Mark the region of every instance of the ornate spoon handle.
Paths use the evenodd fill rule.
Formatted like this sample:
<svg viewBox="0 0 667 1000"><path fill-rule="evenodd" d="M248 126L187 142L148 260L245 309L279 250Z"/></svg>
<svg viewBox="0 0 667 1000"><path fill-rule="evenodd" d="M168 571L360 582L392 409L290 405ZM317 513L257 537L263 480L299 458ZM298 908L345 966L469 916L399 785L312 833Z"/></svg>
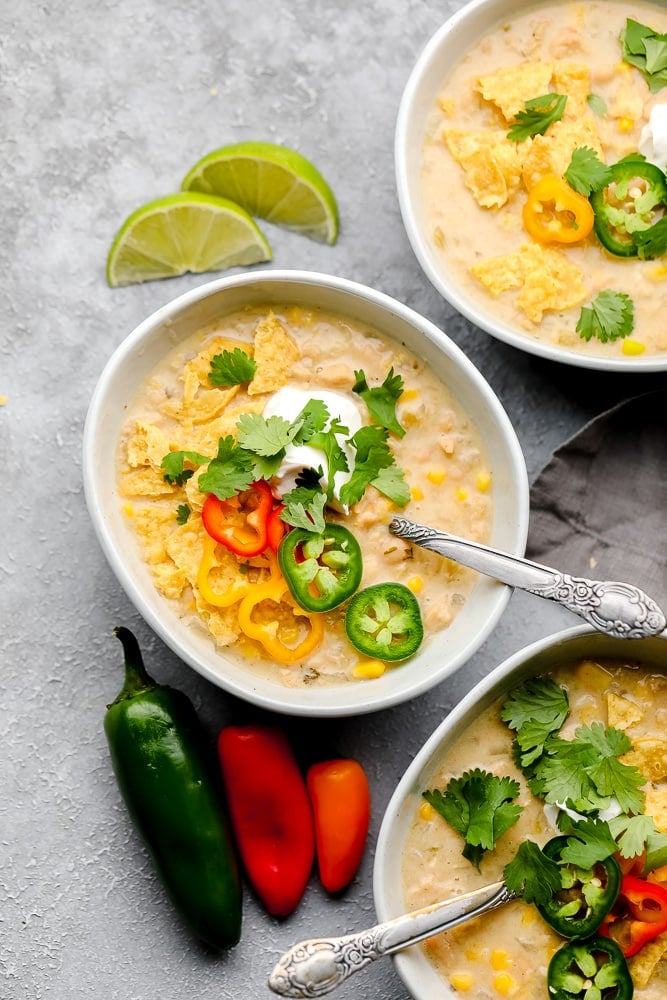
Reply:
<svg viewBox="0 0 667 1000"><path fill-rule="evenodd" d="M657 635L667 627L667 620L664 613L654 600L637 587L623 582L590 580L571 576L559 571L396 516L392 520L388 528L396 535L476 570L499 581L560 604L581 617L597 630L618 638L640 638Z"/></svg>
<svg viewBox="0 0 667 1000"><path fill-rule="evenodd" d="M316 998L331 992L353 974L378 958L388 955L516 898L516 894L507 889L503 882L497 882L449 900L440 902L357 933L336 937L306 940L296 945L282 956L270 976L268 985L273 992L283 997L298 998Z"/></svg>

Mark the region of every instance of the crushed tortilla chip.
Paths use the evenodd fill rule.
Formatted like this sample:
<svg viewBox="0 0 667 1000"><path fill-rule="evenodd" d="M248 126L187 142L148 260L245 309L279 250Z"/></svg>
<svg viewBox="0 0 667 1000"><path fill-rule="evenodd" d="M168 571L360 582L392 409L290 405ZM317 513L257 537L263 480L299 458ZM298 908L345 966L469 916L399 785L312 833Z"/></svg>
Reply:
<svg viewBox="0 0 667 1000"><path fill-rule="evenodd" d="M163 506L147 505L138 508L134 515L134 522L137 533L141 539L144 557L149 564L157 564L167 559L166 541L177 525L175 509L167 508Z"/></svg>
<svg viewBox="0 0 667 1000"><path fill-rule="evenodd" d="M202 454L213 457L217 453L219 439L228 435L236 436L237 422L242 413L261 413L266 403L265 397L249 398L243 392L235 398L245 400L242 404L231 409L225 411L207 423L194 426L187 437L186 449L197 451Z"/></svg>
<svg viewBox="0 0 667 1000"><path fill-rule="evenodd" d="M561 121L554 123L544 135L537 135L519 144L522 179L528 191L544 176L550 174L563 175L568 167L574 150L578 147L586 146L595 150L602 160L604 157L601 140L592 116L588 115L577 121Z"/></svg>
<svg viewBox="0 0 667 1000"><path fill-rule="evenodd" d="M534 62L526 61L516 66L502 67L493 73L480 77L476 88L485 100L490 101L498 107L507 122L512 121L518 112L524 109L526 101L547 94L553 71L553 63L540 61Z"/></svg>
<svg viewBox="0 0 667 1000"><path fill-rule="evenodd" d="M471 271L492 295L496 296L507 290L522 288L515 304L535 323L539 323L545 311L568 309L582 302L588 296L581 270L560 251L533 243L523 245L519 251L485 260L472 265Z"/></svg>
<svg viewBox="0 0 667 1000"><path fill-rule="evenodd" d="M188 583L186 576L184 571L175 566L172 561L158 563L152 568L155 585L158 590L166 597L172 599L178 599L183 593Z"/></svg>
<svg viewBox="0 0 667 1000"><path fill-rule="evenodd" d="M588 111L588 96L591 91L590 80L590 71L588 65L560 60L555 62L554 67L551 87L551 91L560 94L566 94L568 98L563 115L563 119L578 119Z"/></svg>
<svg viewBox="0 0 667 1000"><path fill-rule="evenodd" d="M667 833L667 788L664 786L654 787L650 785L645 788L645 812L652 817L657 829L663 833Z"/></svg>
<svg viewBox="0 0 667 1000"><path fill-rule="evenodd" d="M510 142L501 130L491 130L468 132L456 129L444 129L443 136L452 156L464 169L464 182L480 206L486 208L498 208L505 204L511 196L518 188L521 176L520 158L515 143Z"/></svg>
<svg viewBox="0 0 667 1000"><path fill-rule="evenodd" d="M607 692L607 720L610 727L621 730L629 728L639 722L643 717L643 713L637 704L629 699L618 695L613 692Z"/></svg>
<svg viewBox="0 0 667 1000"><path fill-rule="evenodd" d="M239 391L239 386L222 387L211 385L209 378L212 358L226 350L230 352L237 348L252 356L254 346L248 342L235 340L222 336L217 336L210 340L198 355L185 364L181 378L183 382L183 395L181 400L175 398L168 401L163 407L163 412L167 415L184 421L188 425L207 422L220 414Z"/></svg>
<svg viewBox="0 0 667 1000"><path fill-rule="evenodd" d="M146 466L138 469L131 470L120 479L118 490L120 495L126 497L136 497L141 496L154 499L171 495L175 492L175 488L166 482L160 469L154 466Z"/></svg>
<svg viewBox="0 0 667 1000"><path fill-rule="evenodd" d="M254 355L257 366L254 378L247 388L250 396L275 391L286 384L291 366L300 358L299 349L282 324L272 312L269 315L258 323L254 335Z"/></svg>
<svg viewBox="0 0 667 1000"><path fill-rule="evenodd" d="M632 979L636 988L641 989L648 984L660 962L667 953L667 933L663 933L643 946L639 952L627 960Z"/></svg>
<svg viewBox="0 0 667 1000"><path fill-rule="evenodd" d="M184 574L188 582L192 585L196 583L198 569L202 558L205 530L200 519L189 519L184 525L177 524L165 543L165 547L167 554L173 562L176 568Z"/></svg>
<svg viewBox="0 0 667 1000"><path fill-rule="evenodd" d="M667 780L667 741L654 737L634 740L633 749L619 757L622 763L636 767L648 781L657 783Z"/></svg>
<svg viewBox="0 0 667 1000"><path fill-rule="evenodd" d="M165 434L154 425L144 421L136 421L135 432L127 442L127 460L130 468L137 468L145 466L152 466L159 469L162 459L170 450L169 441Z"/></svg>

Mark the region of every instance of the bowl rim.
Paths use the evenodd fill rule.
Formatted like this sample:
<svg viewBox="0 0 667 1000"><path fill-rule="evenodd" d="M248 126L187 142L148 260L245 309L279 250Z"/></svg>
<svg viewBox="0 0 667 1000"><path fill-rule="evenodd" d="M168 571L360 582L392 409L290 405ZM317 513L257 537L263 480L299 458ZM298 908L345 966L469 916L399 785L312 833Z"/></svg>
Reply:
<svg viewBox="0 0 667 1000"><path fill-rule="evenodd" d="M438 60L443 46L460 25L482 14L489 8L493 9L507 0L470 0L452 14L429 38L415 61L400 99L394 134L394 170L399 206L405 230L414 253L424 273L441 296L462 315L477 327L504 343L530 354L552 361L577 367L601 371L640 374L667 370L667 352L657 355L635 357L631 359L609 358L581 353L570 348L554 346L514 330L505 323L497 326L483 312L479 313L472 302L460 293L455 285L448 285L429 252L427 241L420 229L410 190L408 159L410 147L410 125L414 113L413 109L420 91L422 78ZM528 7L548 0L517 0L516 7Z"/></svg>
<svg viewBox="0 0 667 1000"><path fill-rule="evenodd" d="M387 887L386 858L390 855L392 842L396 848L394 829L401 817L403 806L411 790L418 786L420 774L439 751L444 741L452 735L454 743L459 735L459 728L481 703L480 711L501 693L503 686L513 674L528 666L540 654L563 647L563 661L568 658L567 646L586 638L617 649L626 643L629 650L640 645L653 647L657 644L665 644L665 670L667 674L667 630L654 637L638 640L613 638L584 624L553 632L514 651L477 683L452 709L421 746L399 780L389 800L382 818L375 849L372 886L375 909L380 923L399 916L387 907ZM424 991L415 992L410 949L392 955L396 970L414 1000L430 1000ZM596 654L605 657L618 655L611 652ZM581 653L571 653L571 657L586 655ZM525 676L533 676L528 670Z"/></svg>
<svg viewBox="0 0 667 1000"><path fill-rule="evenodd" d="M144 597L143 590L116 549L112 532L103 514L104 497L94 472L96 439L104 413L107 392L130 355L154 329L195 304L224 290L246 286L283 284L323 286L343 295L359 298L390 315L394 315L419 331L463 373L481 398L498 427L512 464L511 477L516 492L512 550L518 555L523 555L527 538L529 510L529 485L524 456L513 426L494 390L468 357L448 336L427 318L388 294L351 280L317 271L268 268L221 277L204 283L173 298L146 317L119 343L105 364L92 394L84 424L82 443L82 462L84 495L94 530L109 565L131 603L150 627L179 658L218 687L254 705L290 716L331 717L360 715L381 710L411 700L440 683L470 659L492 631L506 608L513 589L499 583L492 613L460 651L441 670L429 671L418 684L407 681L378 697L372 698L372 681L364 688L366 696L353 705L337 702L336 690L348 690L349 684L328 688L327 703L293 704L288 697L291 689L275 686L276 694L266 694L252 686L254 676L249 670L247 687L211 670L183 645Z"/></svg>

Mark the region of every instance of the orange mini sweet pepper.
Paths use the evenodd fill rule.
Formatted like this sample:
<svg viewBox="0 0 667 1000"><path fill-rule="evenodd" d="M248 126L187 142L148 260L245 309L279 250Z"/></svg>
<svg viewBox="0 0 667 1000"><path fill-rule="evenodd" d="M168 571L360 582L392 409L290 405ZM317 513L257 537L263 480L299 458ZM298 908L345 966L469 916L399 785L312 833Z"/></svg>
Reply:
<svg viewBox="0 0 667 1000"><path fill-rule="evenodd" d="M553 174L543 176L529 191L527 200L523 208L523 224L529 235L542 244L569 244L580 242L591 233L594 223L594 212L587 198L573 190L563 177Z"/></svg>
<svg viewBox="0 0 667 1000"><path fill-rule="evenodd" d="M306 781L313 809L315 828L316 852L320 881L328 892L338 892L350 883L358 870L363 856L370 822L370 794L368 780L362 767L357 761L350 759L336 759L313 764L308 770Z"/></svg>

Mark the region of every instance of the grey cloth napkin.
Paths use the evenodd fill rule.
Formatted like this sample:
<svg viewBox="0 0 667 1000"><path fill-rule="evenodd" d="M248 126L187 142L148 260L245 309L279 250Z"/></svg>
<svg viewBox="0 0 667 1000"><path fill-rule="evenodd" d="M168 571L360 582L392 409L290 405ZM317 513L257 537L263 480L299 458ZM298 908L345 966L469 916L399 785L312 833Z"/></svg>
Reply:
<svg viewBox="0 0 667 1000"><path fill-rule="evenodd" d="M596 418L556 451L535 482L531 492L531 516L527 552L529 558L573 575L599 579L622 580L642 588L667 610L667 392L661 390L640 396L620 404Z"/></svg>

